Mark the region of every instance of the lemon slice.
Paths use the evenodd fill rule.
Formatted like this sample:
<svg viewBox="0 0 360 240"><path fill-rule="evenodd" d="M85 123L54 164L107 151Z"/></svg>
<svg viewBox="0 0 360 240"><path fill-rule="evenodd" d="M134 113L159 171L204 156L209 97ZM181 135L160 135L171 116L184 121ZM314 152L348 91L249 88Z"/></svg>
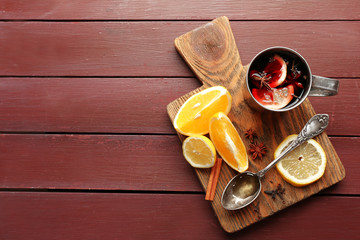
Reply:
<svg viewBox="0 0 360 240"><path fill-rule="evenodd" d="M215 162L216 156L216 151L214 146L212 142L207 137L199 135L195 135L189 137L184 140L182 147L184 156L191 166L198 168L208 168L213 167Z"/></svg>
<svg viewBox="0 0 360 240"><path fill-rule="evenodd" d="M228 114L231 108L232 98L230 94L226 88L221 86L215 86L206 89L190 97L181 107L176 115L174 119L174 128L179 132L184 135L188 136L197 135L206 135L209 131L209 120L212 115L220 111L225 112L223 113Z"/></svg>
<svg viewBox="0 0 360 240"><path fill-rule="evenodd" d="M248 159L247 152L245 146L236 129L226 114L220 112L213 115L210 120L209 134L212 141L217 151L224 161L232 168L239 172L242 172L248 169Z"/></svg>
<svg viewBox="0 0 360 240"><path fill-rule="evenodd" d="M312 139L310 139L302 144L287 155L279 162L277 163L276 167L283 179L294 186L303 186L307 185L316 181L322 177L325 171L327 161L325 152L319 143ZM275 150L274 157L278 157L281 152L297 137L296 133L295 135L291 135L284 139Z"/></svg>

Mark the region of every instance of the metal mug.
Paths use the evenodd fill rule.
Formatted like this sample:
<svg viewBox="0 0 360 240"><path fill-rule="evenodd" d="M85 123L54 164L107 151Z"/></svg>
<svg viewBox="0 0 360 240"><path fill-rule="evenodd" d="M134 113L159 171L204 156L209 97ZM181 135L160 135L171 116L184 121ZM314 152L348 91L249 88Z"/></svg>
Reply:
<svg viewBox="0 0 360 240"><path fill-rule="evenodd" d="M339 81L334 79L322 77L320 76L312 75L309 65L303 57L299 53L292 49L285 47L281 47L271 47L264 50L258 53L252 60L247 71L246 78L246 84L247 86L245 98L250 106L258 110L260 109L264 109L275 112L283 112L288 111L295 108L301 104L308 96L331 96L336 95L338 91ZM251 92L251 89L249 85L249 75L253 65L255 63L260 59L265 58L274 54L278 54L301 62L302 66L304 66L303 72L305 72L307 77L303 92L299 99L296 102L288 104L288 105L280 109L270 109L263 105L255 99Z"/></svg>

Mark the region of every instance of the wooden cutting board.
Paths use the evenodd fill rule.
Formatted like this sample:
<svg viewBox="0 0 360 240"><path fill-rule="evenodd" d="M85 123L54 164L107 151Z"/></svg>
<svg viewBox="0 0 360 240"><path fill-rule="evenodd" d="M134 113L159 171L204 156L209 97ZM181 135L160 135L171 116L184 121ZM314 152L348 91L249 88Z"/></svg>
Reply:
<svg viewBox="0 0 360 240"><path fill-rule="evenodd" d="M248 149L249 149L249 142L245 140L244 133L249 128L255 129L259 137L256 141L263 142L268 147L269 151L262 160L249 160L249 170L255 172L263 168L273 160L274 151L278 145L287 135L299 133L303 126L315 113L313 108L308 99L303 102L300 106L290 111L282 113L255 110L248 105L248 99L243 90L247 67L242 65L238 51L229 21L226 17L221 17L175 39L175 47L196 75L203 82L203 86L183 96L168 104L167 110L172 122L180 107L186 100L190 96L209 86L221 85L227 88L233 97L232 109L228 116L234 124ZM240 210L232 211L225 210L220 203L222 193L226 185L236 172L223 163L216 192L215 199L211 203L223 229L228 232L234 232L242 229L306 198L342 180L345 176L345 170L325 131L324 133L315 138L324 149L327 155L327 166L324 176L316 182L308 186L300 188L294 187L283 180L274 168L268 171L262 181L263 188L261 194L255 202ZM194 169L204 189L207 187L210 169ZM264 193L264 190L275 190L279 183L286 189L282 200L277 196L274 200L270 195ZM178 133L181 142L185 137Z"/></svg>

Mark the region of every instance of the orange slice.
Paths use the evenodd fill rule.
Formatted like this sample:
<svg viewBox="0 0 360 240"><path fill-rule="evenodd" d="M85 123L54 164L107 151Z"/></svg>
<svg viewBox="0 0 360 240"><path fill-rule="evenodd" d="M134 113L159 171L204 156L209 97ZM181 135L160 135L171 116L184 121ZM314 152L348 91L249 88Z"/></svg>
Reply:
<svg viewBox="0 0 360 240"><path fill-rule="evenodd" d="M227 89L221 86L214 86L206 89L190 97L182 106L179 110L175 117L174 122L174 128L179 132L184 135L190 136L195 135L206 135L209 131L209 120L211 116L220 111L225 112L223 113L228 114L231 108L232 97L231 96Z"/></svg>
<svg viewBox="0 0 360 240"><path fill-rule="evenodd" d="M280 109L284 107L290 103L293 98L294 92L294 86L292 85L288 85L288 86L280 88L275 88L271 90L266 89L268 88L263 88L259 89L255 88L252 89L252 93L256 100L260 103L265 107L269 109L275 110Z"/></svg>
<svg viewBox="0 0 360 240"><path fill-rule="evenodd" d="M237 131L231 121L225 113L219 112L212 116L210 120L210 124L209 131L210 137L217 151L224 161L232 168L239 172L245 172L248 168L248 158L246 149L244 144Z"/></svg>
<svg viewBox="0 0 360 240"><path fill-rule="evenodd" d="M269 82L270 87L273 88L277 87L283 83L285 81L287 73L287 65L283 58L276 54L275 54L273 58L273 61L269 62L265 68L264 71L270 74L271 76L271 78Z"/></svg>

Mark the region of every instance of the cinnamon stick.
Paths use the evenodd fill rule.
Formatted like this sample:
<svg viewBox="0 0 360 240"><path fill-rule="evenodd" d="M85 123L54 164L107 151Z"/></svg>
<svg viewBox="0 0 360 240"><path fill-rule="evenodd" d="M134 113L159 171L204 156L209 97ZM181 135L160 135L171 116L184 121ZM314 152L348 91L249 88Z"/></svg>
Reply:
<svg viewBox="0 0 360 240"><path fill-rule="evenodd" d="M218 160L216 160L215 163L216 164L212 167L208 183L206 191L205 200L210 200L210 196L212 189L215 173Z"/></svg>
<svg viewBox="0 0 360 240"><path fill-rule="evenodd" d="M217 161L218 162L216 168L215 175L214 177L212 190L210 195L210 199L211 201L213 200L215 196L216 190L217 185L221 170L222 163L222 159L220 158L218 158Z"/></svg>
<svg viewBox="0 0 360 240"><path fill-rule="evenodd" d="M206 191L206 193L205 200L209 200L211 201L213 200L215 195L216 189L217 184L221 169L222 161L222 159L218 157L215 163L215 164L211 170L211 171L208 184Z"/></svg>

